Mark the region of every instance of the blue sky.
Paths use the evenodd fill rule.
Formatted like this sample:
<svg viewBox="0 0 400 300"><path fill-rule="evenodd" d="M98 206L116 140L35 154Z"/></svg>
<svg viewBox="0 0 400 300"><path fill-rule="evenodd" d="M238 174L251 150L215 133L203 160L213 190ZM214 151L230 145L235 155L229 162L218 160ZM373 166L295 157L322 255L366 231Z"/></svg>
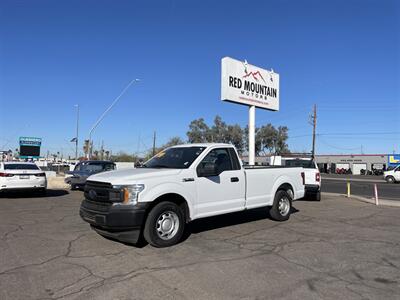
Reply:
<svg viewBox="0 0 400 300"><path fill-rule="evenodd" d="M229 56L268 69L273 68L280 76L280 112L273 112L257 109L256 124L288 125L289 129L289 146L292 151L311 150L311 127L307 121L314 102L318 106L317 153L358 153L385 153L400 152L400 5L397 1L200 1L0 1L0 148L16 149L19 136L34 136L43 138L43 151L62 152L66 155L73 153L73 144L68 141L75 135L75 103L81 106L80 137L87 138L90 127L130 80L140 78L140 83L130 88L100 125L93 136L96 146L103 140L107 148L133 153L151 147L152 131L157 130L157 143L162 144L173 136L186 137L189 121L203 116L209 124L218 113L227 123L248 124L248 113L246 107L220 101L220 59Z"/></svg>

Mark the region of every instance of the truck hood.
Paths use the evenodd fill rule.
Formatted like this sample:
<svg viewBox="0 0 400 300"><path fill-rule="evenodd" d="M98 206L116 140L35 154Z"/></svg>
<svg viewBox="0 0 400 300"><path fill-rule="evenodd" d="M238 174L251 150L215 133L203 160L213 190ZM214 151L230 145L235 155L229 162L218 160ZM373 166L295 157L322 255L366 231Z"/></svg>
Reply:
<svg viewBox="0 0 400 300"><path fill-rule="evenodd" d="M149 178L161 177L178 175L182 170L181 169L153 168L139 168L133 169L127 169L110 171L97 174L90 176L87 180L94 181L105 182L110 183L114 185L132 183Z"/></svg>

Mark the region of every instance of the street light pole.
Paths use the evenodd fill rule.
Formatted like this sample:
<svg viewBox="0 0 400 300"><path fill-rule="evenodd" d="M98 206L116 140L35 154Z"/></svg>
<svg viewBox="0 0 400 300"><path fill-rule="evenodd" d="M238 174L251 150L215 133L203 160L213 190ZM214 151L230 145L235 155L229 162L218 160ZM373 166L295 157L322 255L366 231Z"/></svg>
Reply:
<svg viewBox="0 0 400 300"><path fill-rule="evenodd" d="M79 133L79 106L77 103L75 106L77 109L77 117L76 128L76 132L75 149L75 160L78 160L78 141L79 135L78 137Z"/></svg>
<svg viewBox="0 0 400 300"><path fill-rule="evenodd" d="M111 104L103 113L99 118L94 124L90 130L89 133L89 147L88 156L89 160L91 158L92 148L92 144L91 137L93 132L99 124L104 118L109 111L113 108L118 101L129 88L132 84L137 82L141 80L138 79L133 79L122 91L114 100Z"/></svg>

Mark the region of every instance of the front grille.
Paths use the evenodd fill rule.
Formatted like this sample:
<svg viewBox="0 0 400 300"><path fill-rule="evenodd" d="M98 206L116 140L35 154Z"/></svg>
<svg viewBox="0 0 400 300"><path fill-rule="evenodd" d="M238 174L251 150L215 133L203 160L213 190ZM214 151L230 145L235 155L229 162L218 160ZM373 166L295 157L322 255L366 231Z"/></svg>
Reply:
<svg viewBox="0 0 400 300"><path fill-rule="evenodd" d="M92 181L87 181L85 186L84 193L85 199L93 202L104 203L109 203L122 202L121 195L121 191L117 189L113 189L112 185L109 183L98 182Z"/></svg>
<svg viewBox="0 0 400 300"><path fill-rule="evenodd" d="M103 202L97 202L86 199L82 203L82 207L85 209L98 212L103 212L105 213L109 211L111 206L111 203Z"/></svg>

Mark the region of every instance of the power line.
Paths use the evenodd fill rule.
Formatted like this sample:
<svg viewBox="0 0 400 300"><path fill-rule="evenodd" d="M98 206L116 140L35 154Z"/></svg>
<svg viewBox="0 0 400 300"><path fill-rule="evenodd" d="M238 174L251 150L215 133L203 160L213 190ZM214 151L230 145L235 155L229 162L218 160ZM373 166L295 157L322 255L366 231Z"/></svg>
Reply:
<svg viewBox="0 0 400 300"><path fill-rule="evenodd" d="M352 135L350 136L365 135L396 135L400 134L400 132L363 132L355 133L344 132L340 133L321 133L317 135L324 136L331 136L336 135L343 136L347 136Z"/></svg>
<svg viewBox="0 0 400 300"><path fill-rule="evenodd" d="M336 136L340 137L351 136L355 136L374 135L395 135L400 134L400 132L374 132L376 133L370 132L367 132L363 133L319 133L315 135L319 137L322 136ZM303 134L305 135L290 136L289 134L289 138L310 137L313 134Z"/></svg>
<svg viewBox="0 0 400 300"><path fill-rule="evenodd" d="M345 148L336 146L326 142L322 139L321 138L318 140L327 146L338 150L345 150L349 151L354 150L358 150L359 148L360 147L350 148Z"/></svg>

